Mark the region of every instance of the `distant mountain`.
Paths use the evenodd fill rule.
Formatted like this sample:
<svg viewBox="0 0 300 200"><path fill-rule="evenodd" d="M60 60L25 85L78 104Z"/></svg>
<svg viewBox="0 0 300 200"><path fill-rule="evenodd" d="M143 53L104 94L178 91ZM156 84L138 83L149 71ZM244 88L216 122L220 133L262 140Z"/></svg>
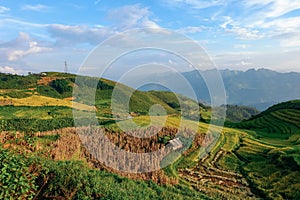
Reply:
<svg viewBox="0 0 300 200"><path fill-rule="evenodd" d="M258 109L263 110L271 106L276 103L300 98L300 73L279 73L274 71L263 69L256 70L252 69L245 72L239 72L227 70L221 71L221 72L228 97L228 102L230 103L243 104L253 106Z"/></svg>
<svg viewBox="0 0 300 200"><path fill-rule="evenodd" d="M263 110L277 103L294 99L300 99L300 73L293 72L289 73L281 73L265 69L251 69L247 71L220 70L227 96L227 103L230 104L245 105L254 107L259 110ZM215 73L215 70L209 70L205 71L194 71L181 73L191 84L196 94L199 101L210 102L210 96L204 80L201 76L208 77L210 73ZM152 81L159 80L164 80L164 82L172 83L174 88L176 88L175 92L191 97L191 96L182 85L181 83L176 80L175 74L169 73L165 73L156 76L154 79L152 76ZM138 89L140 89L145 91L154 89L158 89L158 85L152 86L149 84Z"/></svg>

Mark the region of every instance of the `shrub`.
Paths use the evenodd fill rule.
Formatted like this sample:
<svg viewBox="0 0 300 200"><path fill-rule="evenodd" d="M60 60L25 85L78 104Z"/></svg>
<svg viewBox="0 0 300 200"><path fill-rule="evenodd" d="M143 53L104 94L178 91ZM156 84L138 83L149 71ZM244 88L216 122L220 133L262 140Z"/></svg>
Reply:
<svg viewBox="0 0 300 200"><path fill-rule="evenodd" d="M32 96L32 94L29 94L23 91L12 91L5 94L6 95L13 98L24 98Z"/></svg>
<svg viewBox="0 0 300 200"><path fill-rule="evenodd" d="M45 85L47 86L41 85L37 87L37 92L42 95L45 96L51 97L54 98L61 98L61 94L55 89L54 88L47 85Z"/></svg>
<svg viewBox="0 0 300 200"><path fill-rule="evenodd" d="M89 172L88 168L78 161L61 161L59 162L49 162L47 168L48 173L45 175L48 176L48 182L42 190L39 195L41 197L63 197L67 199L71 199L75 197L79 193L86 193L87 196L89 196L89 185L88 172Z"/></svg>
<svg viewBox="0 0 300 200"><path fill-rule="evenodd" d="M61 94L65 93L66 92L70 92L72 91L72 87L68 84L70 83L65 79L55 79L57 80L53 80L50 84L50 86L54 88L55 90Z"/></svg>
<svg viewBox="0 0 300 200"><path fill-rule="evenodd" d="M17 75L7 74L0 73L0 80L1 84L0 85L0 89L25 89L32 86L35 86L39 77L33 76L21 76Z"/></svg>
<svg viewBox="0 0 300 200"><path fill-rule="evenodd" d="M35 184L36 176L31 172L30 167L32 163L26 158L21 155L16 155L11 153L7 150L5 150L0 147L0 199L31 199L35 196L37 188Z"/></svg>

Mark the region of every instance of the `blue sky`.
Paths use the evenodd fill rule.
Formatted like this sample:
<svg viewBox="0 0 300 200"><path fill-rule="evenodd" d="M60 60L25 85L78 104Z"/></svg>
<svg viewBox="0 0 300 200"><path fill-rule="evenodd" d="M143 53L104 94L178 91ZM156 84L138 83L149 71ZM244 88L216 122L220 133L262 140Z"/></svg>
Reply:
<svg viewBox="0 0 300 200"><path fill-rule="evenodd" d="M186 35L200 44L207 52L218 68L223 69L246 70L250 68L265 68L284 72L291 71L300 71L300 1L294 0L162 0L126 1L114 0L76 1L56 0L47 1L25 0L0 0L0 72L22 73L44 71L63 71L63 62L67 59L70 72L76 72L91 50L99 43L117 33L138 28L166 28Z"/></svg>

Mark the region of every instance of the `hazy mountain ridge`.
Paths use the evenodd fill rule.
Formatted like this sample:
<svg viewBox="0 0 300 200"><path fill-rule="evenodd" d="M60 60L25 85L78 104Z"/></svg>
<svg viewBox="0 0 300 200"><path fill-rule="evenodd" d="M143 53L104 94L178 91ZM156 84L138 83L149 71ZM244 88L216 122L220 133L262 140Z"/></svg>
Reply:
<svg viewBox="0 0 300 200"><path fill-rule="evenodd" d="M235 104L255 107L260 110L264 110L269 107L277 103L294 99L300 99L300 73L295 72L285 73L280 73L275 71L264 69L250 69L246 71L226 70L219 71L224 83L224 87L226 91L228 104ZM197 96L198 100L208 102L210 102L210 97L208 89L203 78L212 73L216 73L216 69L212 70L183 72L182 74L191 84ZM182 88L182 84L178 83L172 73L165 73L157 76L156 79L159 80L163 79L166 82L170 82L174 84L175 92L191 97L190 92L185 91L185 88ZM148 85L140 89L145 90L158 89L158 86ZM163 86L161 89L164 90Z"/></svg>

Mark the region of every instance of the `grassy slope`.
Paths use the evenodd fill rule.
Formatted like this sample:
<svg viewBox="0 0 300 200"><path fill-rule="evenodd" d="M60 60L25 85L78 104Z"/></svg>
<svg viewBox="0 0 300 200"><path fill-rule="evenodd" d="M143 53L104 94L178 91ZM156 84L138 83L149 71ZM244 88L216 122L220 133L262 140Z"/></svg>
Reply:
<svg viewBox="0 0 300 200"><path fill-rule="evenodd" d="M0 119L44 119L63 118L71 118L72 116L72 109L71 107L63 106L59 106L55 105L55 106L7 106L0 106ZM88 112L84 110L79 110L78 113L83 116Z"/></svg>
<svg viewBox="0 0 300 200"><path fill-rule="evenodd" d="M240 121L245 120L251 118L251 117L256 115L260 113L259 112L257 109L247 106L230 105L226 105L226 117L227 121L238 122L242 122Z"/></svg>
<svg viewBox="0 0 300 200"><path fill-rule="evenodd" d="M0 102L9 100L16 106L64 106L71 107L73 106L78 109L91 111L94 109L93 106L97 106L98 111L97 115L105 117L111 116L110 106L112 97L113 88L116 83L112 81L104 79L98 80L100 79L89 77L79 77L74 85L76 76L71 74L67 74L54 72L47 72L47 76L37 75L23 76L0 74L0 80L1 84L0 91ZM153 92L146 92L136 91L131 88L119 83L120 89L115 98L117 101L121 101L130 95L129 111L141 114L147 114L152 105L158 104L162 106L168 114L179 114L180 110L178 108L179 102L174 94L166 92L161 92L157 93ZM72 91L68 91L60 93L50 85L56 79L65 79L69 86L78 88L80 89L76 98L72 102ZM97 88L94 102L87 101L86 97L91 95L92 92L96 92L91 88L96 82ZM197 103L192 100L185 97L183 103L186 107L190 107ZM22 87L18 85L22 83Z"/></svg>
<svg viewBox="0 0 300 200"><path fill-rule="evenodd" d="M275 105L260 114L255 116L252 118L241 123L234 125L238 128L242 128L247 129L254 130L258 132L277 134L292 134L299 133L300 125L300 100L293 100L295 101L290 101Z"/></svg>
<svg viewBox="0 0 300 200"><path fill-rule="evenodd" d="M121 192L131 187L137 190L130 193L132 197L139 198L138 194L147 188L150 197L193 199L192 195L187 194L199 195L203 193L215 198L241 198L246 195L248 186L258 196L263 198L278 199L284 198L289 199L295 199L300 198L298 190L300 183L295 177L300 177L300 146L299 123L300 119L299 108L299 101L291 101L273 107L253 118L238 124L230 124L233 126L250 130L241 130L230 128L224 128L221 136L209 155L206 159L199 160L200 148L183 157L164 170L171 176L176 176L181 182L176 188L160 186L121 178L111 174L99 174L93 178L97 179L101 178L110 180L106 187L97 186L100 191L105 189L107 198L111 197L120 198L113 190L118 187L118 193L123 194L124 198L129 197ZM0 114L4 118L33 117L49 119L49 113L56 115L70 113L70 108L64 107L59 108L43 106L39 108L34 108L32 113L32 107L1 107ZM133 97L132 103L136 104L132 111L143 112L145 105L138 103L147 100L146 107L157 103L164 105L169 112L178 113L174 96L168 93L154 92L137 92ZM38 95L27 94L32 97L24 98L1 97L4 99L11 99L19 105L39 105L70 106L69 100L51 98ZM98 90L100 97L106 97L97 99L96 106L109 113L109 101L112 90ZM183 126L196 130L200 133L206 132L208 124L183 119ZM170 115L164 125L178 127L181 118ZM133 119L136 124L150 125L150 116L141 116ZM48 77L73 78L59 73L48 73ZM46 137L38 139L43 148L49 148ZM164 122L164 117L151 117L154 124ZM28 85L15 91L24 94L32 85ZM5 89L0 91L3 96L10 92L14 92L14 89ZM108 124L107 128L116 129L116 124ZM101 80L106 84L113 85L113 81ZM195 174L201 174L201 179L195 178ZM87 105L81 104L87 106L82 110L92 107ZM240 176L246 179L247 185ZM237 187L229 185L235 183ZM72 158L72 162L78 159ZM65 169L59 169L62 173Z"/></svg>
<svg viewBox="0 0 300 200"><path fill-rule="evenodd" d="M297 189L300 185L300 180L294 178L300 176L300 164L299 160L300 146L300 100L295 100L278 104L271 107L265 111L250 119L238 124L231 124L231 126L246 129L240 138L233 153L239 161L238 167L242 173L246 176L255 192L265 198L276 199L300 199L300 194ZM226 164L226 156L223 163Z"/></svg>

